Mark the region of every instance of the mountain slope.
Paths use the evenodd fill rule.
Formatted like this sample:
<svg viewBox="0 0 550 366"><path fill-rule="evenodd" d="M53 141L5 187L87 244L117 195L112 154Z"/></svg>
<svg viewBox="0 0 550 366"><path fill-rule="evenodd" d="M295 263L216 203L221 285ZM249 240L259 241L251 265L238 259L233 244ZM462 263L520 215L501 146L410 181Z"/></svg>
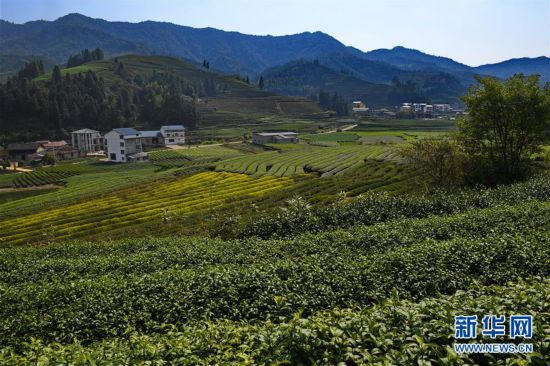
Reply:
<svg viewBox="0 0 550 366"><path fill-rule="evenodd" d="M407 48L399 46L391 49L378 49L364 53L363 57L368 60L386 63L403 70L434 70L448 72L458 79L461 83L467 86L473 82L475 75L493 76L499 78L506 78L517 73L522 73L526 75L536 74L540 74L542 82L550 81L550 58L542 56L535 58L520 58L507 60L499 63L483 65L476 67L472 67L455 61L449 58L430 55L417 50Z"/></svg>
<svg viewBox="0 0 550 366"><path fill-rule="evenodd" d="M70 14L51 22L31 22L20 25L4 22L0 23L0 54L38 54L51 57L60 62L64 62L69 56L84 48L102 47L109 55L128 53L173 55L200 62L206 58L212 67L227 72L235 72L243 74L257 74L266 68L300 58L310 58L347 49L344 45L335 39L321 32L299 34L279 37L247 35L235 32L227 32L211 28L199 29L167 23L147 21L139 23L115 22L89 18L79 14Z"/></svg>
<svg viewBox="0 0 550 366"><path fill-rule="evenodd" d="M541 81L546 82L550 81L550 58L542 56L535 58L522 58L512 59L498 63L484 65L474 68L481 73L491 75L501 78L506 78L518 73L522 73L526 75L535 74L541 75Z"/></svg>
<svg viewBox="0 0 550 366"><path fill-rule="evenodd" d="M427 68L439 68L454 71L468 71L472 68L468 66L455 61L449 58L430 55L414 49L407 48L400 46L398 46L391 49L378 49L364 53L364 57L369 60L385 62L405 70L415 70Z"/></svg>
<svg viewBox="0 0 550 366"><path fill-rule="evenodd" d="M280 36L255 36L209 28L199 29L170 23L147 21L138 23L114 22L91 18L78 14L70 14L53 21L34 21L23 24L15 24L0 20L0 55L42 56L61 64L71 55L79 52L85 48L102 48L109 57L126 54L178 56L200 64L206 58L212 69L253 77L259 75L263 70L301 59L313 60L320 59L323 64L338 72L343 72L363 80L375 83L387 83L395 76L404 81L411 77L407 72L425 72L428 78L443 72L450 74L466 87L474 82L474 76L478 73L503 77L519 72L527 73L540 72L545 80L550 79L550 73L547 66L548 58L510 60L496 65L484 65L474 68L455 61L449 58L430 55L417 50L400 47L374 50L365 53L355 48L346 46L329 35L319 32ZM6 70L0 66L0 73Z"/></svg>
<svg viewBox="0 0 550 366"><path fill-rule="evenodd" d="M420 71L408 72L398 70L391 83L372 83L360 78L361 73L356 74L345 70L338 72L333 67L329 67L324 64L327 59L311 61L300 60L266 70L262 75L265 81L266 89L278 93L290 95L309 96L317 96L320 90L332 93L336 93L349 102L353 100L362 100L371 106L380 106L397 105L404 102L414 100L430 100L434 102L456 103L466 88L451 75L447 73L437 72L429 73ZM388 77L392 74L388 73Z"/></svg>
<svg viewBox="0 0 550 366"><path fill-rule="evenodd" d="M41 59L43 63L46 70L50 69L54 66L54 62L48 58L35 56L29 56L7 55L0 55L0 82L4 81L9 77L15 75L23 67L25 63L28 63L38 59Z"/></svg>
<svg viewBox="0 0 550 366"><path fill-rule="evenodd" d="M276 116L286 118L315 117L324 115L317 104L304 98L281 96L256 88L239 79L200 68L178 59L164 56L142 56L128 55L109 60L92 62L64 70L56 78L53 72L34 79L32 85L28 79L13 79L11 83L0 84L0 103L2 110L0 117L0 135L12 140L35 140L41 138L66 138L67 131L84 127L107 131L115 127L133 127L145 129L155 128L168 122L179 122L192 129L213 126L223 127L253 121L257 124L261 122L260 117Z"/></svg>
<svg viewBox="0 0 550 366"><path fill-rule="evenodd" d="M465 88L462 82L455 76L456 72L444 72L439 69L409 70L404 70L386 63L378 61L372 61L347 53L339 53L326 56L319 59L322 64L336 71L370 82L388 84L411 81L415 83L417 87L426 91L427 96L439 98L454 98L462 94Z"/></svg>

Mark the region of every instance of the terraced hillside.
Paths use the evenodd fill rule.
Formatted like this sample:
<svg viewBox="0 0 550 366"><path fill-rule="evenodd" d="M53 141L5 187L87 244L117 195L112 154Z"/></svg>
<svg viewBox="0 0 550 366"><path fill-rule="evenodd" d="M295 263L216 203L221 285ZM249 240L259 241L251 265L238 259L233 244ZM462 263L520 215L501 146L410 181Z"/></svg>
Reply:
<svg viewBox="0 0 550 366"><path fill-rule="evenodd" d="M373 195L316 209L295 206L281 210L281 214L262 217L262 229L281 229L292 235L262 239L249 233L244 239L232 240L178 237L131 239L107 242L69 242L43 246L28 246L0 249L0 347L0 362L10 364L33 362L86 364L90 359L100 363L146 363L165 362L183 364L242 363L391 364L523 364L544 365L550 357L548 300L549 294L550 193L548 176L499 189L472 190L426 197ZM534 354L457 354L453 349L453 327L455 314L534 314L533 339L505 340L513 343L528 342L534 345ZM322 230L311 232L312 224Z"/></svg>
<svg viewBox="0 0 550 366"><path fill-rule="evenodd" d="M20 215L20 206L16 204L17 209L12 211L16 216L2 220L4 228L0 236L0 241L11 244L19 244L39 239L62 239L85 236L117 230L130 226L137 226L147 223L159 224L174 217L184 216L231 205L232 202L245 203L293 183L290 179L276 179L269 177L255 180L245 175L226 173L199 173L192 176L177 180L164 182L155 182L125 189L99 197L95 197L84 201L26 215Z"/></svg>
<svg viewBox="0 0 550 366"><path fill-rule="evenodd" d="M49 242L81 237L107 238L131 235L142 236L152 232L192 234L218 230L217 222L231 216L244 217L256 214L250 211L251 205L259 212L270 210L297 194L313 203L330 201L341 192L353 196L373 190L381 190L398 193L416 189L422 180L423 173L400 161L396 151L389 146L367 145L323 147L304 144L281 147L277 150L244 144L223 145L153 151L150 155L151 163L115 165L93 161L42 168L32 172L13 175L12 186L24 187L54 184L61 188L14 199L0 199L0 218L3 223L0 240L5 245L16 245L31 242ZM17 194L8 192L1 195Z"/></svg>
<svg viewBox="0 0 550 366"><path fill-rule="evenodd" d="M321 109L313 102L305 98L281 96L260 90L237 78L202 69L195 65L177 58L158 56L148 56L126 55L117 58L117 62L124 64L125 74L123 78L117 71L117 64L110 60L92 62L79 66L62 70L62 75L84 73L89 70L93 71L110 86L119 83L128 83L128 80L150 76L155 73L170 75L181 79L194 86L206 85L208 90L203 92L207 94L197 100L199 112L205 116L202 120L203 125L219 125L240 123L256 120L259 116L278 115L291 116L316 115L321 113ZM45 81L51 78L51 74L46 74L36 80Z"/></svg>
<svg viewBox="0 0 550 366"><path fill-rule="evenodd" d="M243 156L225 160L216 165L216 171L228 171L247 174L257 177L268 175L279 177L296 175L314 172L324 177L344 174L371 161L398 160L398 153L393 149L380 146L342 147L334 147L328 148L306 145L302 148L298 148L285 151L277 151L249 156Z"/></svg>

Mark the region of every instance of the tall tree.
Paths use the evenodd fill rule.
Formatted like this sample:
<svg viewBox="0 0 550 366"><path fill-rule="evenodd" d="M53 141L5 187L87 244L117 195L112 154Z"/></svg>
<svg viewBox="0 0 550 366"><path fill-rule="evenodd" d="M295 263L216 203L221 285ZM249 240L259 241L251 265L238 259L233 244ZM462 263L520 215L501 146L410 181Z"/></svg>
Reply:
<svg viewBox="0 0 550 366"><path fill-rule="evenodd" d="M526 77L520 74L503 81L492 78L486 78L476 77L477 84L471 87L468 93L462 98L469 113L459 124L459 129L461 137L471 155L480 161L476 166L481 167L492 179L494 183L506 183L522 178L527 173L529 166L529 159L543 141L544 130L550 127L550 85L543 89L540 85L539 75Z"/></svg>
<svg viewBox="0 0 550 366"><path fill-rule="evenodd" d="M61 73L60 69L58 65L55 65L52 72L52 82L55 84L59 84L61 81Z"/></svg>
<svg viewBox="0 0 550 366"><path fill-rule="evenodd" d="M258 85L259 89L262 90L264 89L264 80L263 76L260 76L259 82Z"/></svg>

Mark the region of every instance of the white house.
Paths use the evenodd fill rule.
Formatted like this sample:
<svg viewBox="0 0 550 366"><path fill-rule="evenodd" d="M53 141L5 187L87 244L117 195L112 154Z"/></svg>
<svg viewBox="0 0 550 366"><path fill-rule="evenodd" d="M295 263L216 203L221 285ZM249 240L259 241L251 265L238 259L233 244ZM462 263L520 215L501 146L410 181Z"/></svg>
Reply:
<svg viewBox="0 0 550 366"><path fill-rule="evenodd" d="M165 145L185 144L185 129L183 125L170 125L166 126L161 126L160 132L164 140Z"/></svg>
<svg viewBox="0 0 550 366"><path fill-rule="evenodd" d="M129 162L144 161L148 160L148 154L143 151L141 136L141 133L133 128L118 128L111 131L105 135L106 144L107 146L108 160L114 162Z"/></svg>
<svg viewBox="0 0 550 366"><path fill-rule="evenodd" d="M354 113L366 113L370 110L369 109L364 102L360 101L354 101L352 105L352 109Z"/></svg>
<svg viewBox="0 0 550 366"><path fill-rule="evenodd" d="M72 146L80 152L83 153L95 153L104 150L104 140L100 133L94 130L85 128L80 130L74 131L71 133L72 141Z"/></svg>

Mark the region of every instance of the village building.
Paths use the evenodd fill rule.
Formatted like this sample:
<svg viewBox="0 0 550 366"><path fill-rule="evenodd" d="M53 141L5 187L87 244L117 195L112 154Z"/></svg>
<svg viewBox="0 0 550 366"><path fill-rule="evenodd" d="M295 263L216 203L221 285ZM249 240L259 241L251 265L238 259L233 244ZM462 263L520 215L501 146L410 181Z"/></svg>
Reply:
<svg viewBox="0 0 550 366"><path fill-rule="evenodd" d="M452 108L450 104L435 104L433 105L434 109L434 112L446 114L449 113L451 113L453 109Z"/></svg>
<svg viewBox="0 0 550 366"><path fill-rule="evenodd" d="M8 160L23 163L29 163L33 161L40 160L45 152L45 148L41 143L35 142L28 143L12 143L7 146L8 154Z"/></svg>
<svg viewBox="0 0 550 366"><path fill-rule="evenodd" d="M257 144L278 143L298 143L299 141L298 136L297 138L297 133L293 132L271 132L267 133L254 133L252 139L253 143Z"/></svg>
<svg viewBox="0 0 550 366"><path fill-rule="evenodd" d="M185 127L182 125L168 125L166 126L161 126L160 132L164 140L164 145L181 145L185 144Z"/></svg>
<svg viewBox="0 0 550 366"><path fill-rule="evenodd" d="M369 111L369 109L364 102L360 101L354 101L352 104L352 111L355 113L368 113Z"/></svg>
<svg viewBox="0 0 550 366"><path fill-rule="evenodd" d="M165 145L164 138L161 132L157 130L158 131L140 131L141 135L142 145L145 147L160 147Z"/></svg>
<svg viewBox="0 0 550 366"><path fill-rule="evenodd" d="M71 143L74 148L81 152L85 154L90 153L96 153L105 150L105 146L104 139L99 132L94 130L85 128L77 131L73 131L71 135Z"/></svg>
<svg viewBox="0 0 550 366"><path fill-rule="evenodd" d="M133 128L118 128L111 131L104 136L107 144L107 152L108 160L112 162L135 162L148 160L148 154L143 151L143 149L141 133Z"/></svg>
<svg viewBox="0 0 550 366"><path fill-rule="evenodd" d="M56 160L67 160L77 158L85 155L85 153L80 151L67 143L66 141L63 140L59 141L38 141L36 142L41 143L45 150L44 154L47 154L52 157Z"/></svg>

